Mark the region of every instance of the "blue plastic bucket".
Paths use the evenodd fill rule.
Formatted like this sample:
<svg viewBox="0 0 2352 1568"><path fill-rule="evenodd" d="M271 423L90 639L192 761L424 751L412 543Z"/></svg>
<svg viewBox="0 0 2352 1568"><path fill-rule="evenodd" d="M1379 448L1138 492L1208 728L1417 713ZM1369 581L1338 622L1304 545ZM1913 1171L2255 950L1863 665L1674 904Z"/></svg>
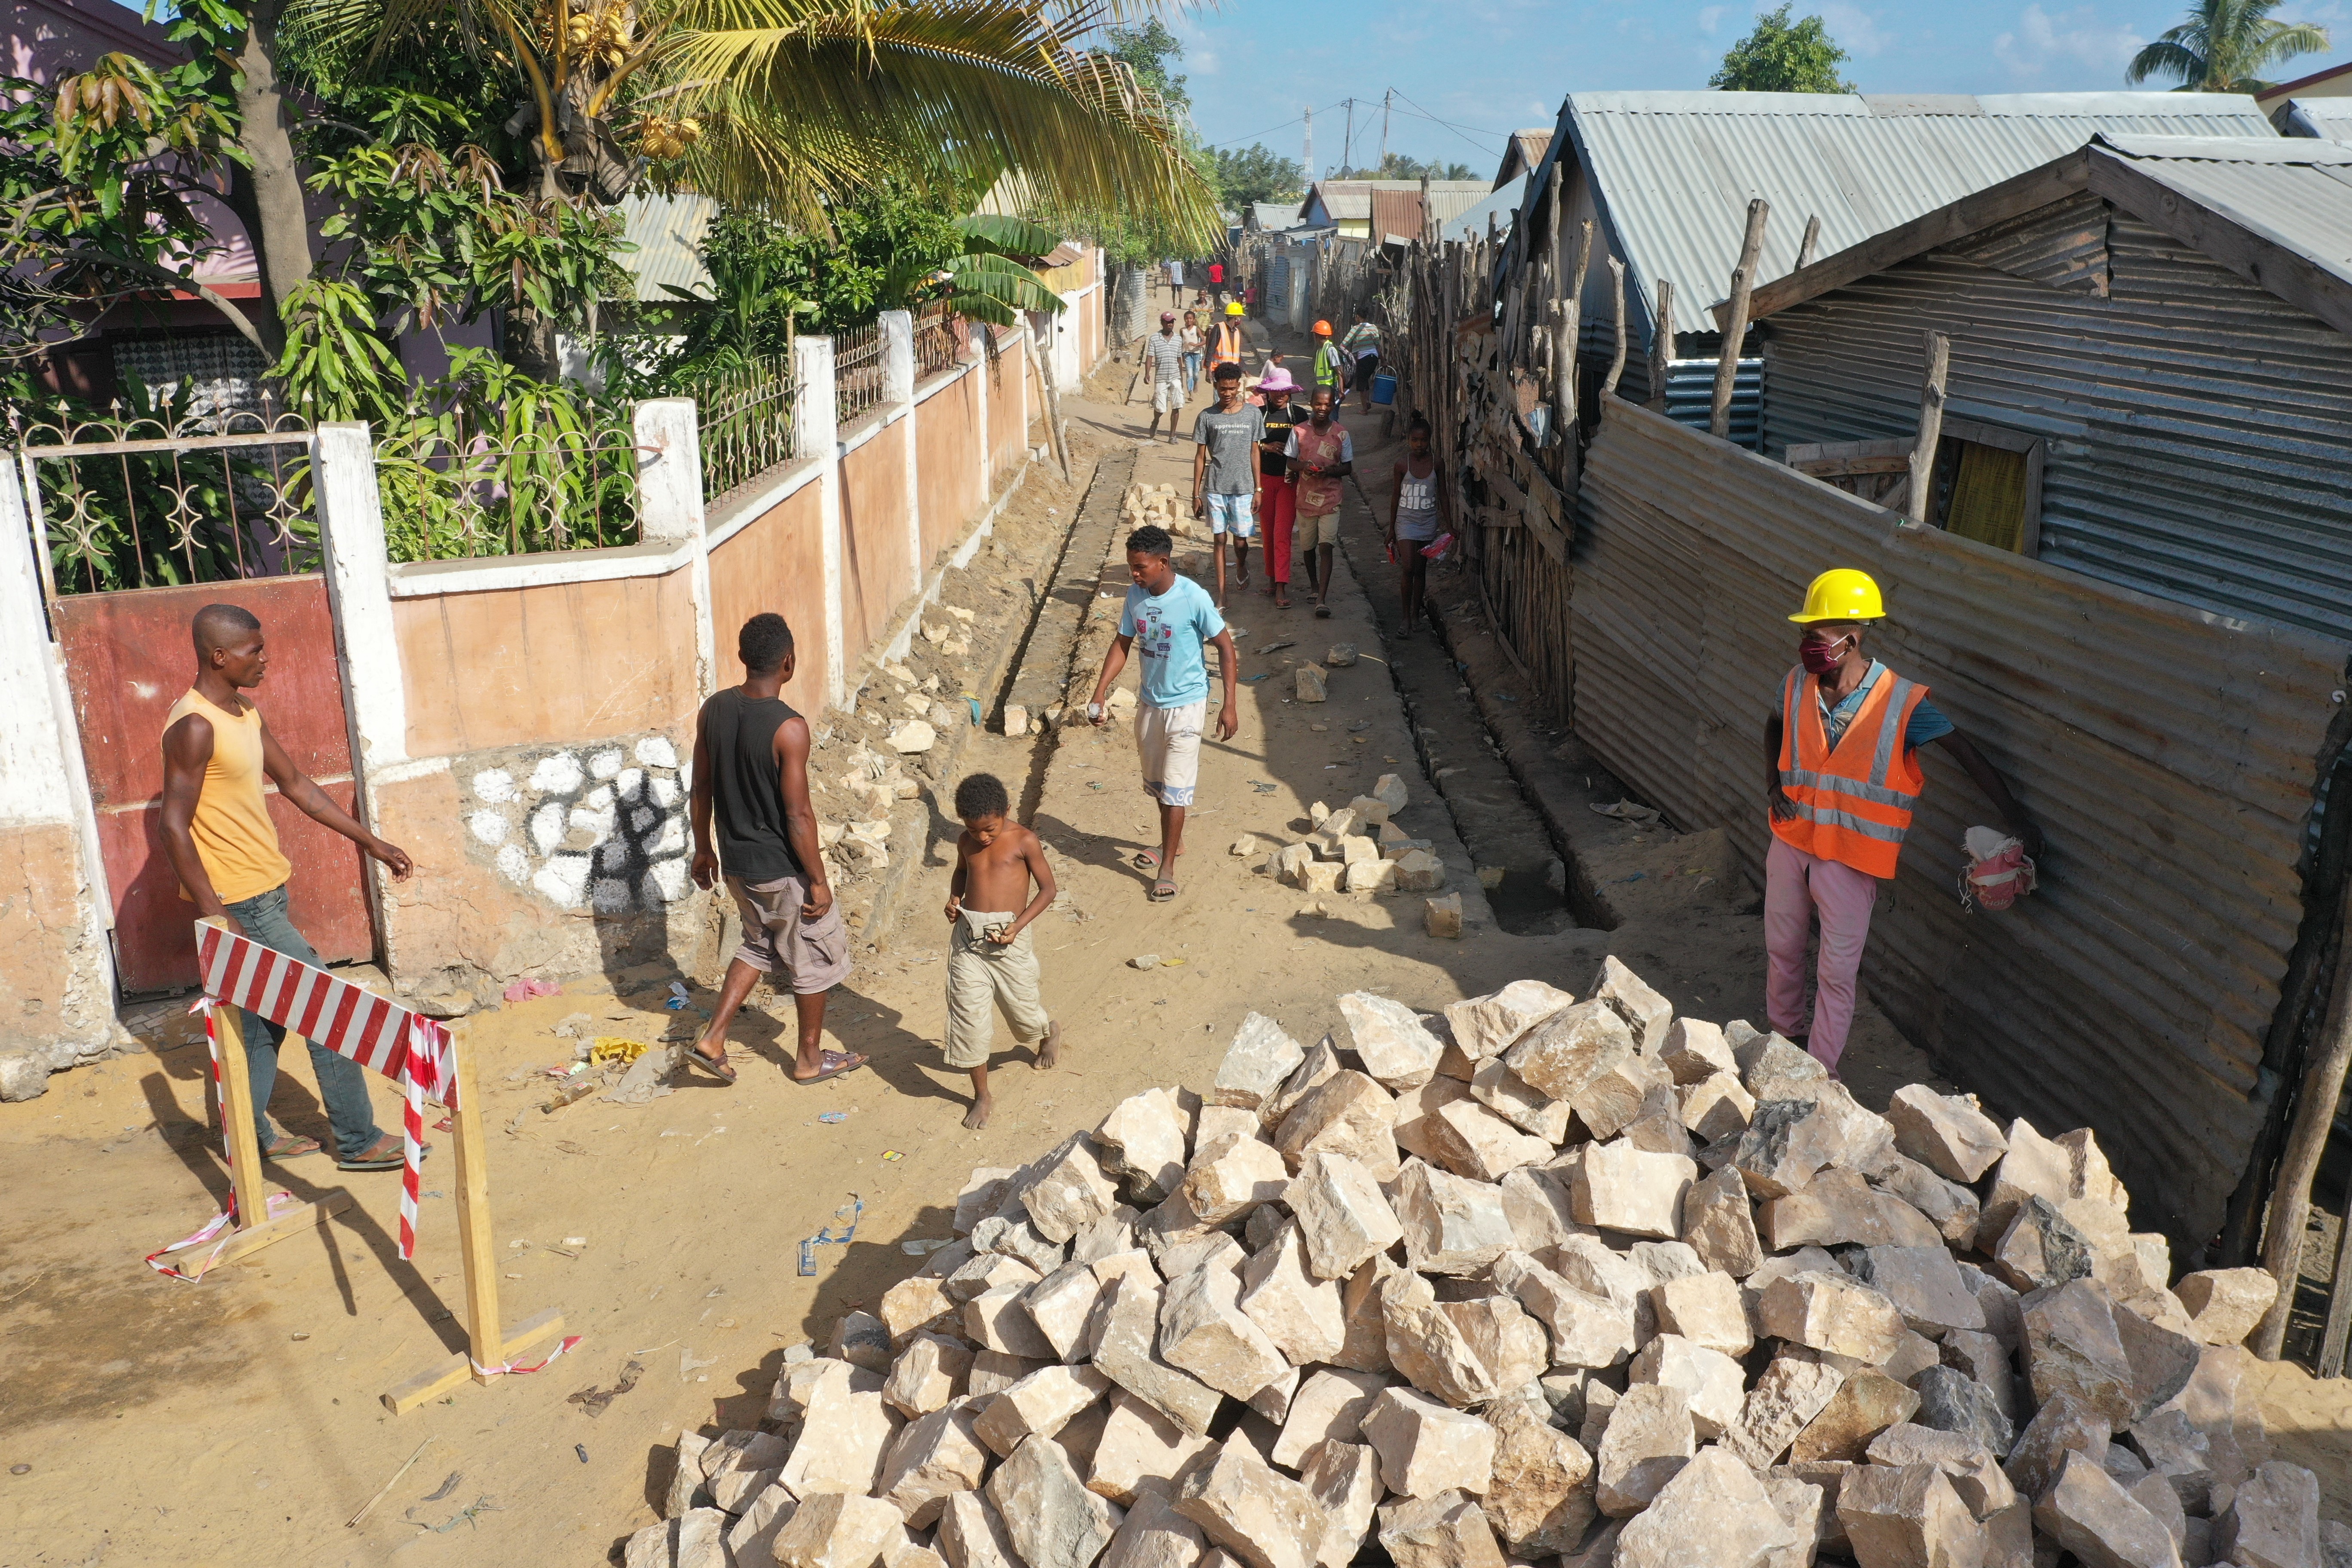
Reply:
<svg viewBox="0 0 2352 1568"><path fill-rule="evenodd" d="M1382 371L1376 374L1371 382L1370 395L1373 404L1381 405L1393 405L1397 386L1397 378L1393 373Z"/></svg>

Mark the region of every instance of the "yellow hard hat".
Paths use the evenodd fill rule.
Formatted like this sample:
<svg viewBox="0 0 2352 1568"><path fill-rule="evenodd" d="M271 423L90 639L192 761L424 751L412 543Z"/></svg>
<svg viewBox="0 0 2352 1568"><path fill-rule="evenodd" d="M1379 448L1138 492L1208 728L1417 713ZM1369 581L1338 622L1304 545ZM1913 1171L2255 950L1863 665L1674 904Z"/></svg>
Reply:
<svg viewBox="0 0 2352 1568"><path fill-rule="evenodd" d="M1841 567L1822 573L1809 584L1801 611L1787 619L1804 626L1818 623L1854 623L1878 620L1885 616L1881 593L1874 580L1863 571Z"/></svg>
<svg viewBox="0 0 2352 1568"><path fill-rule="evenodd" d="M1241 301L1230 301L1226 307L1226 315L1234 317L1240 317L1245 314L1244 307Z"/></svg>

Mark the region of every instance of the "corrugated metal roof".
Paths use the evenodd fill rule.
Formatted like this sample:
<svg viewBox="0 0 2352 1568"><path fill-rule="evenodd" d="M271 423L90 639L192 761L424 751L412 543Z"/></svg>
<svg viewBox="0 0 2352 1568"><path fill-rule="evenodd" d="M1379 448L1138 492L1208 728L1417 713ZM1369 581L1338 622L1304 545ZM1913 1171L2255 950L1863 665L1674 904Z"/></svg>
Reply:
<svg viewBox="0 0 2352 1568"><path fill-rule="evenodd" d="M2343 647L2269 622L2200 614L1928 529L1617 399L1607 399L1586 464L1572 563L1576 731L1611 770L1688 831L1719 827L1751 868L1769 843L1755 737L1794 651L1785 616L1814 574L1832 563L1870 570L1888 594L1889 618L1874 636L1889 665L1919 682L2011 782L2050 841L2042 890L2004 914L1965 916L1953 891L1960 835L1986 808L1963 774L1937 759L1893 888L1873 920L1865 976L1874 1002L1997 1115L2025 1114L2047 1133L2088 1123L2132 1193L2139 1223L2201 1239L2217 1228L2259 1127L2258 1068L2302 910L2298 861Z"/></svg>
<svg viewBox="0 0 2352 1568"><path fill-rule="evenodd" d="M677 297L667 290L671 285L707 299L712 295L712 281L698 251L717 209L717 202L705 195L686 194L666 196L648 193L627 195L619 205L624 216L624 237L638 248L622 255L618 259L636 279L635 299L641 302L676 303Z"/></svg>
<svg viewBox="0 0 2352 1568"><path fill-rule="evenodd" d="M2219 138L2100 136L2100 144L2130 160L2139 172L2237 226L2297 255L2333 276L2352 282L2352 146L2300 138L2252 144Z"/></svg>
<svg viewBox="0 0 2352 1568"><path fill-rule="evenodd" d="M2281 129L2288 138L2315 138L2341 142L2352 142L2352 98L2297 98L2290 99Z"/></svg>
<svg viewBox="0 0 2352 1568"><path fill-rule="evenodd" d="M1496 215L1499 232L1509 233L1524 198L1529 176L1522 173L1495 190L1485 198L1439 220L1441 239L1451 240L1485 238L1489 213Z"/></svg>
<svg viewBox="0 0 2352 1568"><path fill-rule="evenodd" d="M1286 202L1256 202L1252 205L1252 217L1257 231L1263 233L1284 232L1299 226L1301 222L1297 205Z"/></svg>
<svg viewBox="0 0 2352 1568"><path fill-rule="evenodd" d="M1647 321L1657 279L1673 279L1679 298L1705 307L1725 297L1742 239L1748 202L1762 195L1772 206L1757 281L1768 281L1791 271L1808 217L1822 220L1816 256L1828 256L2081 147L2101 132L2276 139L2276 132L2250 99L2242 95L2125 92L1915 97L1677 91L1574 93L1562 110L1568 142L1556 138L1548 166L1570 145L1580 149Z"/></svg>
<svg viewBox="0 0 2352 1568"><path fill-rule="evenodd" d="M1491 188L1482 184L1476 185L1433 182L1430 191L1429 206L1437 222L1444 224L1485 203L1494 194Z"/></svg>

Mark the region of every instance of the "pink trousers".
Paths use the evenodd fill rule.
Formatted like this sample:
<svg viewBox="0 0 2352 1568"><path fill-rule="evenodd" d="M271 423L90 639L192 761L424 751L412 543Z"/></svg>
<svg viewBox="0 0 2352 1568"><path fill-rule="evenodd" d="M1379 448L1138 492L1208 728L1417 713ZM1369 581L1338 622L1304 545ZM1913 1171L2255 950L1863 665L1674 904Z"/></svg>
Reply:
<svg viewBox="0 0 2352 1568"><path fill-rule="evenodd" d="M1768 956L1767 1016L1773 1029L1787 1037L1807 1032L1809 1052L1833 1071L1846 1045L1855 1004L1855 984L1877 892L1877 879L1844 865L1796 849L1775 836L1767 854L1764 916ZM1815 995L1809 1031L1806 1023L1805 966L1811 928L1817 914L1820 929Z"/></svg>

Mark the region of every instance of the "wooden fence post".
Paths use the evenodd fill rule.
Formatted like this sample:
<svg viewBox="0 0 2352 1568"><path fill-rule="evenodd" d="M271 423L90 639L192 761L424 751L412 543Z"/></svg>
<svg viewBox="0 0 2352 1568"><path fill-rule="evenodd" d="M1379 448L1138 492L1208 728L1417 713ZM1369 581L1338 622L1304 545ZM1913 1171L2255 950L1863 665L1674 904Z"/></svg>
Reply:
<svg viewBox="0 0 2352 1568"><path fill-rule="evenodd" d="M1917 434L1910 458L1908 489L1905 510L1911 521L1927 522L1932 499L1933 477L1946 398L1949 340L1945 333L1930 331L1925 334L1926 362Z"/></svg>
<svg viewBox="0 0 2352 1568"><path fill-rule="evenodd" d="M1748 323L1750 299L1769 215L1769 204L1760 197L1750 201L1739 259L1732 276L1729 305L1714 384L1710 423L1711 433L1718 438L1729 438L1729 410L1735 387L1740 350Z"/></svg>
<svg viewBox="0 0 2352 1568"><path fill-rule="evenodd" d="M1648 366L1650 387L1649 408L1662 414L1667 411L1667 382L1670 375L1675 332L1674 317L1674 287L1671 280L1661 279L1657 284L1656 317L1653 324Z"/></svg>

